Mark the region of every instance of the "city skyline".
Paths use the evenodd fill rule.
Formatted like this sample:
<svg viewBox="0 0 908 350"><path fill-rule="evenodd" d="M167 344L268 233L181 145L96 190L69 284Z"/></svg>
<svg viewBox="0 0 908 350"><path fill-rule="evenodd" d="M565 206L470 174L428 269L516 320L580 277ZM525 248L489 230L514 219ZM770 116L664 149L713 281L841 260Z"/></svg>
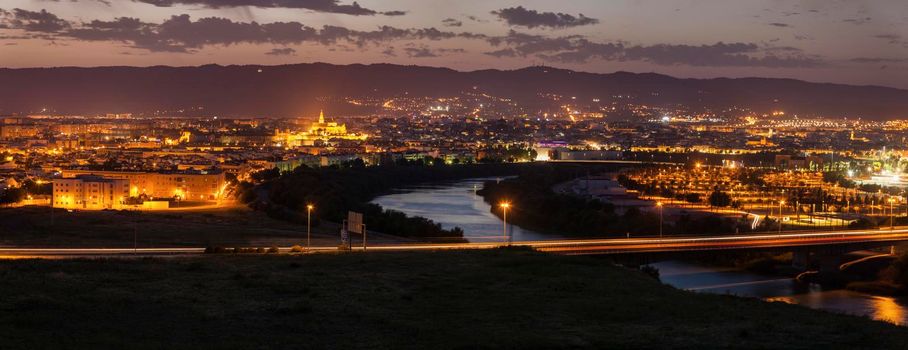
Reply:
<svg viewBox="0 0 908 350"><path fill-rule="evenodd" d="M638 2L615 2L604 4L583 0L558 5L539 1L511 1L452 3L409 1L233 1L228 3L202 0L134 1L46 1L10 0L0 5L0 66L12 68L63 66L157 65L188 66L208 64L282 64L312 62L349 63L389 63L447 67L459 70L511 69L540 64L588 72L655 72L681 77L779 77L821 82L908 87L908 38L908 6L895 2L797 2L760 1L743 4L714 1Z"/></svg>

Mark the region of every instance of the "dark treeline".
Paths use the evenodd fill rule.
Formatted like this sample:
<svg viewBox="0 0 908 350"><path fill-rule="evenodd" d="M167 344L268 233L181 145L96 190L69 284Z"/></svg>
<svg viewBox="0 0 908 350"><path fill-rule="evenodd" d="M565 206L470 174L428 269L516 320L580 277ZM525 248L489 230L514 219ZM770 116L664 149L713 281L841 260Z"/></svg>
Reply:
<svg viewBox="0 0 908 350"><path fill-rule="evenodd" d="M255 186L245 183L239 185L238 197L253 208L265 211L272 217L299 222L306 222L306 204L313 204L316 208L315 225L319 219L340 223L345 219L348 211L358 211L364 213L364 223L370 231L375 231L407 237L434 239L445 238L462 239L463 233L459 227L444 231L439 224L421 217L408 217L403 213L391 210L385 210L376 204L368 203L371 199L397 188L421 183L447 181L479 177L516 175L539 166L527 163L519 164L480 164L446 165L442 162L433 162L431 166L421 162L411 162L369 167L356 163L342 167L311 168L302 166L289 173L281 174L274 170L257 173L253 178L262 184Z"/></svg>
<svg viewBox="0 0 908 350"><path fill-rule="evenodd" d="M27 180L19 187L9 188L3 191L0 191L0 205L11 204L19 202L25 199L30 195L52 195L52 183L48 182L39 184L31 180Z"/></svg>
<svg viewBox="0 0 908 350"><path fill-rule="evenodd" d="M512 203L508 212L508 221L525 228L562 235L584 237L623 236L630 234L654 235L659 233L659 213L642 211L633 206L619 213L612 204L577 196L555 193L552 188L556 184L586 175L587 171L593 172L597 169L562 166L551 166L498 182L489 180L479 192L492 207L492 212L501 218L502 212L498 205L502 200ZM690 215L681 215L673 225L666 220L663 224L664 234L725 234L749 229L737 220L716 216L694 217Z"/></svg>

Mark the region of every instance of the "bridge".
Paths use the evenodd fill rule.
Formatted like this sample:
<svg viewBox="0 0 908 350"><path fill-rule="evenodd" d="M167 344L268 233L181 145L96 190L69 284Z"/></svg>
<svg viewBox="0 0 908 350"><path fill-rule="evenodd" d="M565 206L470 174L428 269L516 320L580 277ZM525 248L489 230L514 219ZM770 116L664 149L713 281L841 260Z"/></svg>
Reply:
<svg viewBox="0 0 908 350"><path fill-rule="evenodd" d="M520 244L530 246L541 251L571 254L618 254L653 253L729 250L790 250L794 248L834 248L857 250L890 246L899 242L908 241L908 227L897 227L892 229L843 230L831 231L806 231L775 233L766 233L745 235L668 237L661 238L615 239L543 241L535 242L520 242Z"/></svg>

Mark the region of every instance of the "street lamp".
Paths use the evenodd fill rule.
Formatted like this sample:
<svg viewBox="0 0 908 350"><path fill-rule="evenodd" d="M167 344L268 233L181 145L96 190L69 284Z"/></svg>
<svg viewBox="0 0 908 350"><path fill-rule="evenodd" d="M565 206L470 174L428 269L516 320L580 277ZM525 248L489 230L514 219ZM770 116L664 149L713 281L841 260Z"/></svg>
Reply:
<svg viewBox="0 0 908 350"><path fill-rule="evenodd" d="M310 251L311 247L311 213L314 208L314 206L310 204L309 203L306 207L307 211L307 251Z"/></svg>
<svg viewBox="0 0 908 350"><path fill-rule="evenodd" d="M661 240L663 237L663 203L661 202L657 202L656 205L659 209L660 218L659 223L659 234Z"/></svg>
<svg viewBox="0 0 908 350"><path fill-rule="evenodd" d="M890 205L890 228L891 230L894 229L894 214L893 216L894 210L894 204L895 200L893 198L889 198L888 200Z"/></svg>
<svg viewBox="0 0 908 350"><path fill-rule="evenodd" d="M510 242L507 230L507 212L510 207L510 203L508 202L503 202L499 204L499 205L502 210L503 214L503 239L509 242Z"/></svg>
<svg viewBox="0 0 908 350"><path fill-rule="evenodd" d="M782 232L782 207L785 203L785 200L780 200L779 203L779 232L780 236Z"/></svg>

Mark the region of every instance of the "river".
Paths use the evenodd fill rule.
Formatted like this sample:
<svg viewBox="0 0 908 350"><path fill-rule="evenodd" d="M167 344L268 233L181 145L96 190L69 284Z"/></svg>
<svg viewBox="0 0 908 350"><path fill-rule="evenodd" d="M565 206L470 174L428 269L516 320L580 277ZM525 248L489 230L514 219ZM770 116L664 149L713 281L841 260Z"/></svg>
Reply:
<svg viewBox="0 0 908 350"><path fill-rule="evenodd" d="M863 316L900 325L908 325L908 299L871 295L839 289L826 290L817 285L802 283L786 277L760 275L741 270L704 265L685 261L672 260L653 263L660 270L660 277L663 282L674 287L704 293L729 294L801 305L816 309ZM422 216L439 223L446 228L459 227L464 230L466 239L472 242L493 241L503 241L501 220L490 212L491 206L475 193L486 179L472 179L461 181L411 187L400 189L394 193L376 198L372 201L386 208L401 211L412 216ZM563 237L536 232L509 225L509 229L514 241L556 239Z"/></svg>
<svg viewBox="0 0 908 350"><path fill-rule="evenodd" d="M415 186L399 189L395 193L378 197L372 201L387 209L391 209L403 212L411 216L422 216L441 224L443 228L449 229L456 226L464 230L466 239L471 242L481 242L500 241L504 240L502 221L490 212L491 206L483 201L482 197L476 195L475 191L482 188L484 180L496 180L496 178L481 178L461 181L428 185ZM548 235L528 230L512 225L508 225L508 233L512 235L512 239L516 241L555 239L564 238L554 235Z"/></svg>

